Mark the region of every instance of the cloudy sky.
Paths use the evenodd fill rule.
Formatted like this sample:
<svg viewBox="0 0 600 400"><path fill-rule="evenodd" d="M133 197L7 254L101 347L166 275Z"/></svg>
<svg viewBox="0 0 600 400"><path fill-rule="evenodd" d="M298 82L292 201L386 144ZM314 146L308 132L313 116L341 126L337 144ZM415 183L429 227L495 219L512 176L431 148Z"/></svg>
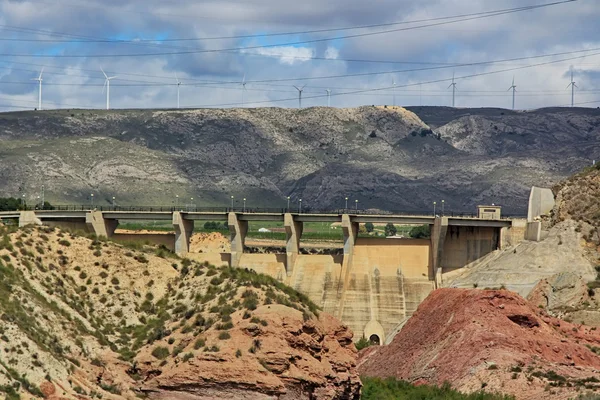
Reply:
<svg viewBox="0 0 600 400"><path fill-rule="evenodd" d="M106 108L105 79L101 69L114 78L110 82L110 108L176 108L178 80L181 107L252 107L265 106L298 107L296 87L303 87L303 107L328 105L327 89L331 89L331 106L344 107L373 104L424 105L452 105L452 90L447 87L456 76L456 107L511 107L512 92L507 91L515 78L517 109L571 105L570 70L577 84L575 103L588 108L600 105L600 0L581 0L565 2L558 0L303 0L168 0L0 0L0 111L37 108L38 101L38 76L43 66L43 108Z"/></svg>

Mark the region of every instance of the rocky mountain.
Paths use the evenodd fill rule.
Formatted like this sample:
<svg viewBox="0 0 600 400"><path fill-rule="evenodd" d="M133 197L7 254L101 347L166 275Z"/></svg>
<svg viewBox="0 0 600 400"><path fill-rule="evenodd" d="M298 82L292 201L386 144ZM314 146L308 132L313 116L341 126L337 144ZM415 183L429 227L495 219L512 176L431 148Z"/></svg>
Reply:
<svg viewBox="0 0 600 400"><path fill-rule="evenodd" d="M487 203L503 204L507 213L525 213L530 185L550 186L600 157L600 109L545 109L523 112L494 109L459 109L440 107L372 107L351 109L313 108L299 110L274 108L173 110L69 110L2 113L0 119L0 196L26 197L29 202L35 202L44 184L47 199L54 203L87 204L93 192L97 204L110 204L114 195L117 204L172 205L177 202L202 206L227 206L233 194L237 206L245 196L248 207L285 207L287 195L295 205L301 197L304 206L314 209L343 208L345 196L358 201L359 207L403 211L429 211L433 201L444 199L448 211L473 212L476 204Z"/></svg>
<svg viewBox="0 0 600 400"><path fill-rule="evenodd" d="M357 355L349 329L332 317L320 312L305 296L268 277L247 270L205 265L176 257L165 250L137 244L123 245L75 235L47 227L15 229L0 226L0 399L133 399L137 398L203 400L220 398L261 400L280 399L342 400L359 398L361 385L355 366Z"/></svg>
<svg viewBox="0 0 600 400"><path fill-rule="evenodd" d="M569 323L550 316L515 293L504 290L455 289L437 289L425 300L390 345L362 350L358 368L362 376L399 378L418 384L442 384L449 381L456 388L466 392L487 391L514 395L518 399L557 399L596 398L596 396L576 397L599 389L600 355L600 336L594 327Z"/></svg>

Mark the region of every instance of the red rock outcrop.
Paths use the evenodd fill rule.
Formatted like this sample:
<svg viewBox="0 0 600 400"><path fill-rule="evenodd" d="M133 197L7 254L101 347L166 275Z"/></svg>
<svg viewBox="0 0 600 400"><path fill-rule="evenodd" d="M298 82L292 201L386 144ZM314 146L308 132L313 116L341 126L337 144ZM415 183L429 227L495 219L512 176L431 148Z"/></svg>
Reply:
<svg viewBox="0 0 600 400"><path fill-rule="evenodd" d="M471 392L483 389L512 394L521 399L555 398L560 399L573 397L578 389L597 387L600 368L600 357L593 352L600 343L600 334L593 328L571 324L549 316L542 310L533 306L517 294L504 290L439 289L431 293L390 345L361 352L359 362L359 371L362 375L382 377L394 377L417 383L440 384L447 381L460 390Z"/></svg>
<svg viewBox="0 0 600 400"><path fill-rule="evenodd" d="M218 346L218 351L198 350L185 362L180 362L176 359L162 363L147 352L137 356L137 366L147 379L139 388L153 399L231 399L348 400L359 399L361 384L356 368L356 350L352 342L352 332L329 314L322 313L318 319L305 319L300 311L281 305L260 306L253 314L261 320L259 324L243 318L242 311L232 314L233 328L229 330L230 339L219 340L219 330L209 330L204 334L207 347ZM181 354L194 350L194 343L190 342Z"/></svg>

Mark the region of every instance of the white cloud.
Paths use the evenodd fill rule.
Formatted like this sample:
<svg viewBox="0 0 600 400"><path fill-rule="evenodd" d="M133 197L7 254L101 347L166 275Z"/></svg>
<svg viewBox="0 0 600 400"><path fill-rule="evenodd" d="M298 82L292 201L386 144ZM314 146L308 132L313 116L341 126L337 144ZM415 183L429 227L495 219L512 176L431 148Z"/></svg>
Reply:
<svg viewBox="0 0 600 400"><path fill-rule="evenodd" d="M248 51L243 51L243 53L257 53L264 56L267 56L279 59L281 64L293 65L297 63L308 62L315 53L314 49L306 47L282 46L276 46L278 47L261 48Z"/></svg>
<svg viewBox="0 0 600 400"><path fill-rule="evenodd" d="M332 59L338 59L339 57L339 50L334 47L329 46L325 52L325 58Z"/></svg>
<svg viewBox="0 0 600 400"><path fill-rule="evenodd" d="M27 107L37 104L37 85L31 78L37 76L42 65L53 66L44 71L44 101L57 107L77 105L103 107L101 65L120 77L111 84L111 104L117 107L168 107L174 105L176 91L174 78L175 72L184 82L181 91L183 106L201 106L241 103L240 81L245 73L248 81L245 103L251 106L273 105L296 106L296 93L291 84L307 85L303 99L306 106L326 104L325 88L331 88L334 94L391 86L391 73L373 74L377 72L432 67L431 63L464 63L600 47L600 41L590 41L600 36L600 9L591 1L580 1L548 8L423 29L290 46L283 43L337 37L342 35L378 31L380 28L276 36L268 38L268 43L283 44L275 47L222 52L209 50L235 48L263 44L266 38L231 38L235 36L262 33L305 31L421 19L522 6L522 0L505 0L501 4L468 0L379 0L375 3L362 0L306 0L302 2L286 0L179 0L176 7L160 0L87 0L0 1L0 24L98 38L113 37L230 38L159 43L137 41L133 44L90 43L68 44L0 40L0 54L34 54L59 49L64 55L87 55L83 58L58 58L2 57L0 64L0 104ZM582 74L577 78L581 102L600 101L600 80L600 56L467 79L458 80L457 106L509 106L511 98L507 89L514 73L518 85L517 106L527 108L564 104L571 101L565 76L571 63ZM451 101L446 82L403 88L407 84L461 76L521 66L542 61L538 59L496 65L465 67L394 73L397 84L397 103L405 105L449 105ZM394 94L387 90L332 97L332 105L339 106L391 103ZM25 39L67 39L71 36L52 36L45 33L4 29L2 38ZM144 57L93 58L91 54L165 53L181 51L185 54ZM409 61L413 64L399 64L347 62L343 59L359 59ZM307 78L368 72L372 75L311 80ZM320 55L330 60L307 60Z"/></svg>

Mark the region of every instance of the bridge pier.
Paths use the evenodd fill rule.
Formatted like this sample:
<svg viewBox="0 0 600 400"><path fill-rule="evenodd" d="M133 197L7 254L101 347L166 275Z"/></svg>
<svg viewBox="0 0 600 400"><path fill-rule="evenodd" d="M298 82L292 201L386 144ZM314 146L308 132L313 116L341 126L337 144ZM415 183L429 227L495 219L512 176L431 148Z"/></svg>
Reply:
<svg viewBox="0 0 600 400"><path fill-rule="evenodd" d="M98 237L104 237L109 238L113 235L118 225L118 220L114 219L106 219L101 211L89 211L85 217L86 223L91 232L93 232Z"/></svg>
<svg viewBox="0 0 600 400"><path fill-rule="evenodd" d="M186 220L182 218L181 212L173 212L173 218L172 222L175 232L175 253L180 256L185 256L189 252L190 244L190 240L193 233L194 225L194 220Z"/></svg>
<svg viewBox="0 0 600 400"><path fill-rule="evenodd" d="M301 222L295 221L293 215L289 213L284 213L284 225L286 233L286 267L287 277L292 276L297 257L298 257L300 245L300 241L303 231L303 223Z"/></svg>
<svg viewBox="0 0 600 400"><path fill-rule="evenodd" d="M21 211L19 214L19 227L24 227L28 225L42 225L42 223L40 219L36 216L35 211Z"/></svg>
<svg viewBox="0 0 600 400"><path fill-rule="evenodd" d="M444 244L448 227L448 217L436 217L431 231L431 263L432 269L430 272L430 280L435 280L437 288L441 286L442 274L442 264Z"/></svg>
<svg viewBox="0 0 600 400"><path fill-rule="evenodd" d="M230 212L228 215L228 224L230 233L231 253L230 267L239 267L244 250L245 239L248 231L248 221L243 221L239 219L236 213Z"/></svg>
<svg viewBox="0 0 600 400"><path fill-rule="evenodd" d="M339 303L336 317L341 318L343 313L346 292L348 287L352 264L352 258L354 253L354 249L359 229L359 222L353 222L348 214L342 214L342 228L344 240L343 257L341 272L340 277L342 284L338 289Z"/></svg>

